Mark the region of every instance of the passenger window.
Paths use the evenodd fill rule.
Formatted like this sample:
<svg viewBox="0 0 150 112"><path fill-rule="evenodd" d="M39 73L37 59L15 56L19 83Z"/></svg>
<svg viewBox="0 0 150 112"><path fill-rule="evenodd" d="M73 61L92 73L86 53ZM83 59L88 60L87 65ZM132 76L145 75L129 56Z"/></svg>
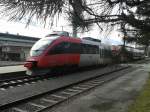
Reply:
<svg viewBox="0 0 150 112"><path fill-rule="evenodd" d="M101 57L103 57L103 49L101 49Z"/></svg>
<svg viewBox="0 0 150 112"><path fill-rule="evenodd" d="M99 53L101 58L101 48L99 48Z"/></svg>
<svg viewBox="0 0 150 112"><path fill-rule="evenodd" d="M96 48L96 54L99 54L99 49L97 45Z"/></svg>
<svg viewBox="0 0 150 112"><path fill-rule="evenodd" d="M86 54L86 48L85 44L81 44L81 54Z"/></svg>
<svg viewBox="0 0 150 112"><path fill-rule="evenodd" d="M63 46L61 46L65 49L69 49L70 47L70 43L65 42Z"/></svg>
<svg viewBox="0 0 150 112"><path fill-rule="evenodd" d="M72 53L80 53L80 45L76 43L62 42L64 43L60 43L52 48L49 52L49 54L59 54Z"/></svg>
<svg viewBox="0 0 150 112"><path fill-rule="evenodd" d="M61 53L70 53L71 43L65 42L64 43L63 47L62 45L63 52Z"/></svg>
<svg viewBox="0 0 150 112"><path fill-rule="evenodd" d="M80 45L77 43L70 43L70 46L69 53L80 53Z"/></svg>
<svg viewBox="0 0 150 112"><path fill-rule="evenodd" d="M60 54L62 51L62 44L59 44L55 46L49 51L49 54Z"/></svg>
<svg viewBox="0 0 150 112"><path fill-rule="evenodd" d="M104 49L102 49L102 56L104 59L105 54Z"/></svg>

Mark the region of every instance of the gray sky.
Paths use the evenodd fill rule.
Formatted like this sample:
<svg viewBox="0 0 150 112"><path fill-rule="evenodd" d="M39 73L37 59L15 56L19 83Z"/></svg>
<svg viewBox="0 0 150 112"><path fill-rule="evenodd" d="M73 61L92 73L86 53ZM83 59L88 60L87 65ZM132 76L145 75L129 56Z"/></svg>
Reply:
<svg viewBox="0 0 150 112"><path fill-rule="evenodd" d="M39 38L43 37L48 34L52 31L54 30L55 31L60 31L62 30L62 26L63 26L63 30L65 31L72 32L72 29L69 24L64 18L60 18L58 22L57 20L57 24L56 26L56 21L54 21L54 25L55 24L50 30L50 27L48 27L44 28L41 24L36 24L36 23L29 25L31 26L26 27L25 22L21 21L22 22L12 22L8 21L5 19L0 19L0 32L8 32L12 34L17 34L17 33L21 35L30 36L39 37ZM92 36L90 37L101 39L103 43L107 43L108 44L112 43L115 44L121 44L121 38L118 37L119 33L120 32L114 31L109 35L108 36L107 38L104 38L104 35L101 33L99 31L97 26L96 26L92 28L92 30L86 33L80 34L78 34L78 37Z"/></svg>

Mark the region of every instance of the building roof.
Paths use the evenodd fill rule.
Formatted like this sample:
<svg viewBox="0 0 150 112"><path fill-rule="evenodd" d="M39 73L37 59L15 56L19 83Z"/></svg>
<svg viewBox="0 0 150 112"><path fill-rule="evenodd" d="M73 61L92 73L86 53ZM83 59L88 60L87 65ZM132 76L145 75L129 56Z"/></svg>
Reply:
<svg viewBox="0 0 150 112"><path fill-rule="evenodd" d="M17 35L5 33L0 33L0 46L20 46L29 47L30 46L31 47L34 43L40 39L40 38L35 37L31 37L27 36Z"/></svg>
<svg viewBox="0 0 150 112"><path fill-rule="evenodd" d="M0 37L10 38L14 39L18 39L27 40L36 41L40 39L36 37L32 37L20 35L11 34L5 33L0 33Z"/></svg>

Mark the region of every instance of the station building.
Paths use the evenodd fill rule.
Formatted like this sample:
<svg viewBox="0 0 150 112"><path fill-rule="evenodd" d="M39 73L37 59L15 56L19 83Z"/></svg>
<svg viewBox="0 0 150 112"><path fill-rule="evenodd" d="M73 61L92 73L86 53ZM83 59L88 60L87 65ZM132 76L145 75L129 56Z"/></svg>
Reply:
<svg viewBox="0 0 150 112"><path fill-rule="evenodd" d="M5 60L9 61L7 60L14 61L23 61L28 57L29 53L30 50L34 43L39 40L39 38L33 37L24 36L20 35L17 35L5 33L0 33L0 60L5 61Z"/></svg>

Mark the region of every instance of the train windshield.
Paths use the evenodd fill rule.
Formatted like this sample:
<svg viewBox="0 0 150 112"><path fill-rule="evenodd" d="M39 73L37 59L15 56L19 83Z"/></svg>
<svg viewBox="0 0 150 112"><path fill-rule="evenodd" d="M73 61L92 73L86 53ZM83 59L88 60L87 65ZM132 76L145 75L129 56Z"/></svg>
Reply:
<svg viewBox="0 0 150 112"><path fill-rule="evenodd" d="M30 54L30 56L37 56L43 53L44 50L50 45L53 40L54 39L40 39L39 41L35 43L31 49Z"/></svg>

